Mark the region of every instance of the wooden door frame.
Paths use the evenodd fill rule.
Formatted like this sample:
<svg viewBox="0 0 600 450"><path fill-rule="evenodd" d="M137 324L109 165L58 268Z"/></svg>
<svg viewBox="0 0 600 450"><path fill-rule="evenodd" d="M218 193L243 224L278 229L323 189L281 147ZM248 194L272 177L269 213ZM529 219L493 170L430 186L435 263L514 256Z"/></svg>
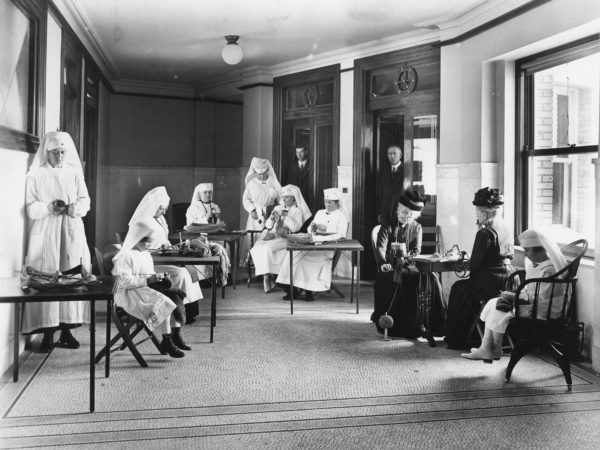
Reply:
<svg viewBox="0 0 600 450"><path fill-rule="evenodd" d="M369 90L369 73L373 70L408 64L414 67L419 74L421 67L427 67L436 64L439 72L440 56L439 48L432 44L426 44L418 46L355 60L354 65L354 109L353 132L353 198L352 237L366 243L371 241L371 230L365 230L365 202L372 199L365 199L365 171L373 169L366 166L365 162L373 151L373 137L374 133L373 110L398 107L406 108L404 142L412 138L412 132L407 133L408 124L416 113L420 113L422 107L426 110L431 109L432 105L437 105L437 114L439 119L439 88L440 80L438 75L437 85L426 89L420 89L418 82L415 91L405 97L393 96L372 99L368 94Z"/></svg>
<svg viewBox="0 0 600 450"><path fill-rule="evenodd" d="M279 77L273 78L273 168L280 178L283 170L282 161L283 141L283 120L310 118L325 115L332 115L332 163L334 170L332 177L333 182L337 185L337 168L339 164L339 126L340 120L339 116L340 92L340 64L329 66ZM312 83L324 80L333 80L333 101L331 105L317 106L292 113L284 111L284 103L285 99L283 95L285 88Z"/></svg>

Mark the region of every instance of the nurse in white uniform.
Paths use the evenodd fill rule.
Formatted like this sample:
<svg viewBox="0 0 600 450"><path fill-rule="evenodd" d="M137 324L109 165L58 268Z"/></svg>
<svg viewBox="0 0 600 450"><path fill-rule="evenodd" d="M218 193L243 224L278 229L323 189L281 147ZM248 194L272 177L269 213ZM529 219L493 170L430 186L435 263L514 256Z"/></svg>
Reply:
<svg viewBox="0 0 600 450"><path fill-rule="evenodd" d="M212 201L213 199L213 183L200 183L195 187L191 203L186 212L186 226L194 224L209 224L223 223L220 216L221 215L221 211L218 205Z"/></svg>
<svg viewBox="0 0 600 450"><path fill-rule="evenodd" d="M129 226L141 220L148 221L152 228L150 247L151 251L163 247L170 248L171 244L168 238L169 234L169 229L166 221L164 217L164 213L168 207L170 199L164 186L159 186L151 190L143 197L129 222ZM186 268L170 265L159 265L155 267L156 271L169 273L174 288L182 290L187 294L182 303L187 304L203 298L203 296L198 281L193 281L191 276Z"/></svg>
<svg viewBox="0 0 600 450"><path fill-rule="evenodd" d="M278 274L280 266L285 262L285 249L287 245L287 234L296 233L311 215L310 210L306 204L298 187L293 185L287 185L281 189L282 202L274 208L266 223L267 234L258 241L251 250L252 259L254 263L256 275L263 275L264 293L269 292L276 286L270 274Z"/></svg>
<svg viewBox="0 0 600 450"><path fill-rule="evenodd" d="M264 230L267 217L267 207L277 203L281 186L278 181L270 162L265 159L253 157L248 174L245 179L245 190L243 194L242 202L244 208L249 214L246 225L246 230ZM246 235L246 239L242 240L240 248L241 266L246 265L246 256L250 247L250 237Z"/></svg>
<svg viewBox="0 0 600 450"><path fill-rule="evenodd" d="M329 291L331 283L332 261L335 252L318 251L320 252L295 252L293 262L294 278L294 288L306 290L306 301L313 301L313 292ZM308 228L313 234L312 238L314 242L321 241L330 241L345 238L348 230L348 221L345 214L340 208L340 201L341 195L339 189L335 188L324 189L325 204L326 208L318 211ZM289 285L290 279L289 264L282 264L276 283ZM289 301L289 293L283 298Z"/></svg>

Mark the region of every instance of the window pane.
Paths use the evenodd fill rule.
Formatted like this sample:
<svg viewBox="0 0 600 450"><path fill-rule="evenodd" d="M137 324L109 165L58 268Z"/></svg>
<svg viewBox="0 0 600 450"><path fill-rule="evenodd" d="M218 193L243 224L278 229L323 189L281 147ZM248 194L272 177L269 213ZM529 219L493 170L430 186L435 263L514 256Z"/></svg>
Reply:
<svg viewBox="0 0 600 450"><path fill-rule="evenodd" d="M30 49L30 21L11 1L6 2L0 2L0 40L3 46L0 56L0 124L19 131L28 132L32 131L27 119L30 105L29 67Z"/></svg>
<svg viewBox="0 0 600 450"><path fill-rule="evenodd" d="M535 119L534 149L563 147L573 145L598 145L598 100L600 55L597 53L592 55L536 73L534 77L535 92L534 97Z"/></svg>
<svg viewBox="0 0 600 450"><path fill-rule="evenodd" d="M553 237L559 242L567 243L580 237L587 239L591 248L594 248L595 226L595 187L593 158L597 158L597 153L588 153L563 156L546 156L530 157L529 162L529 196L528 227L541 227L552 232Z"/></svg>

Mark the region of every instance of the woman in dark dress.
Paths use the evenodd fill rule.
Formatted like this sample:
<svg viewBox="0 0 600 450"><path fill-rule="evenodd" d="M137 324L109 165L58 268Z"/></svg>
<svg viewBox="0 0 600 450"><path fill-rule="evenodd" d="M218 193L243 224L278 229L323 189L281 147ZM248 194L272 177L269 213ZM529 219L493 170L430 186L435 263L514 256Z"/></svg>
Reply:
<svg viewBox="0 0 600 450"><path fill-rule="evenodd" d="M461 349L466 348L469 331L483 304L489 299L497 296L500 290L504 290L507 278L513 271L511 263L514 253L513 240L500 215L500 210L503 203L503 196L499 190L486 187L477 191L473 200L477 221L478 228L470 259L470 273L469 278L455 282L449 296L446 325L446 340L448 348Z"/></svg>
<svg viewBox="0 0 600 450"><path fill-rule="evenodd" d="M393 318L394 324L388 331L389 336L414 338L420 335L420 328L417 322L417 298L419 283L419 272L414 269L397 265L392 250L392 243L396 248L399 243L405 244L407 255L417 255L421 252L422 236L421 225L414 220L420 215L425 203L421 195L416 191L405 191L396 202L391 219L387 221L388 225L382 225L378 233L375 253L378 272L374 287L375 299L375 308L371 318L380 333L385 331L379 324L379 318L386 313Z"/></svg>

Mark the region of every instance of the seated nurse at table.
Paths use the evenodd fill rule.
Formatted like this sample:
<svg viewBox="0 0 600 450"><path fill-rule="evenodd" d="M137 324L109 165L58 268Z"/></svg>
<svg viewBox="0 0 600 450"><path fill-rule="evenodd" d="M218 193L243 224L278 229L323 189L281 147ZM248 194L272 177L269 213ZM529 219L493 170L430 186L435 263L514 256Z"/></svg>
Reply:
<svg viewBox="0 0 600 450"><path fill-rule="evenodd" d="M171 248L171 244L168 238L169 234L169 229L164 214L170 202L170 198L164 186L159 186L151 190L143 197L129 222L129 226L141 220L148 220L152 228L150 247L151 250L156 250L162 248ZM186 268L172 265L159 265L155 267L158 272L164 272L169 273L174 288L183 290L186 294L184 304L195 302L203 297L198 281L193 281L191 276Z"/></svg>
<svg viewBox="0 0 600 450"><path fill-rule="evenodd" d="M162 336L160 351L176 358L181 358L185 354L180 350L190 350L183 340L180 331L181 324L174 319L172 313L177 306L172 299L157 290L148 286L160 281L160 276L156 272L149 249L152 239L152 232L151 219L142 219L131 224L121 249L113 258L113 265L112 274L118 277L115 286L114 296L115 304L123 309L129 314L144 322L155 333ZM171 295L178 295L174 291Z"/></svg>
<svg viewBox="0 0 600 450"><path fill-rule="evenodd" d="M195 187L191 202L186 213L186 226L194 224L210 224L223 223L221 216L221 211L218 205L212 201L213 199L213 183L200 183Z"/></svg>
<svg viewBox="0 0 600 450"><path fill-rule="evenodd" d="M300 251L294 253L293 272L294 289L304 289L306 293L305 301L314 301L313 292L326 291L330 289L334 251ZM326 208L318 211L315 215L314 219L309 226L309 230L313 233L313 241L331 241L347 237L348 221L346 215L340 208L341 195L338 188L324 189L324 202ZM276 282L288 286L290 282L290 274L289 257L286 257L280 269ZM289 300L289 294L285 295L283 300Z"/></svg>
<svg viewBox="0 0 600 450"><path fill-rule="evenodd" d="M418 191L405 191L395 203L390 221L386 220L386 225L382 225L378 233L375 254L378 271L374 287L374 298L375 308L371 318L380 333L385 331L379 324L379 318L386 313L392 317L394 324L387 332L391 336L414 338L420 334L420 325L417 318L417 300L419 284L419 272L406 266L402 267L403 260L399 261L393 254L392 249L393 244L405 244L407 255L414 256L420 254L422 242L422 227L416 220L420 215L425 205L425 201Z"/></svg>
<svg viewBox="0 0 600 450"><path fill-rule="evenodd" d="M265 224L267 231L263 238L258 240L250 251L255 268L255 275L263 275L264 293L268 293L276 286L270 274L279 274L279 269L285 258L287 242L287 234L296 233L301 227L303 223L311 217L311 213L303 198L299 188L293 185L286 185L281 190L282 203L274 208Z"/></svg>

